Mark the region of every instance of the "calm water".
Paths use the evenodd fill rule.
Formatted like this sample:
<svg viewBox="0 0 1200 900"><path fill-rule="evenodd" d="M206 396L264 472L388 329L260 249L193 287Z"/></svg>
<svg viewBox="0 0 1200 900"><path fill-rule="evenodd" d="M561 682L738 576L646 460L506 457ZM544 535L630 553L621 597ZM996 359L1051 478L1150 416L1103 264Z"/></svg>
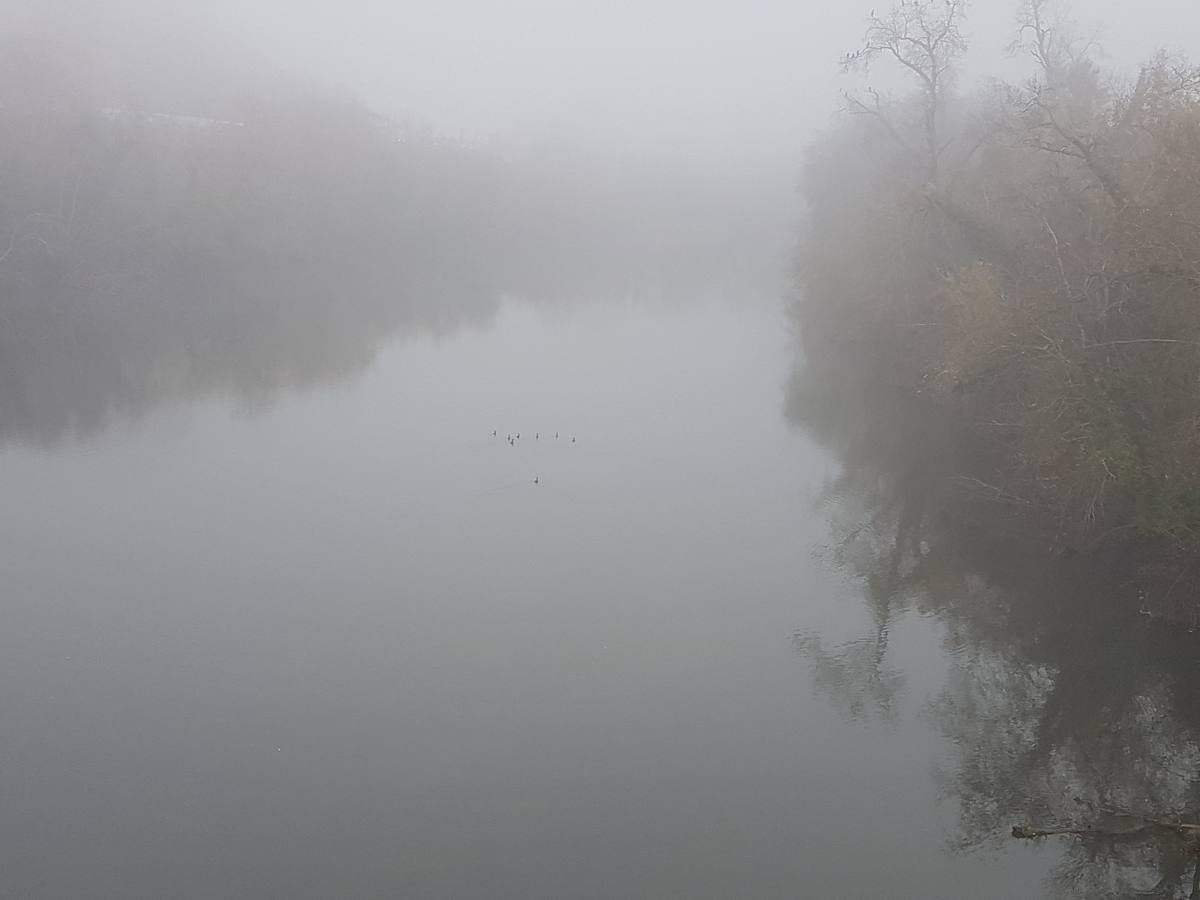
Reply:
<svg viewBox="0 0 1200 900"><path fill-rule="evenodd" d="M0 541L0 883L4 897L992 897L1184 895L1193 873L1186 846L1162 834L1018 842L1007 835L1012 825L1098 821L1113 809L1154 815L1199 807L1195 644L1062 588L1082 581L986 552L923 505L901 449L881 445L838 405L813 412L792 374L794 345L779 305L708 301L689 306L592 305L554 313L511 302L471 325L389 343L367 364L293 391L196 392L189 402L141 402L93 427L48 442L38 430L10 433L0 465L7 500Z"/></svg>

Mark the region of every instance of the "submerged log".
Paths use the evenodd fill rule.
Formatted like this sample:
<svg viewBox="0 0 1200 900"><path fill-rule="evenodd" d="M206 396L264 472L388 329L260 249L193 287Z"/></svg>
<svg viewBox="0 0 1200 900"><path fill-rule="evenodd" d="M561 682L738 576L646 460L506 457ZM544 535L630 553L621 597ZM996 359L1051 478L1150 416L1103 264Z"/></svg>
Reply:
<svg viewBox="0 0 1200 900"><path fill-rule="evenodd" d="M1120 814L1113 817L1116 821L1109 827L1093 825L1078 827L1040 827L1028 825L1013 825L1011 834L1016 839L1031 839L1059 835L1069 835L1081 837L1102 836L1127 839L1150 833L1169 833L1181 836L1190 849L1200 855L1200 824L1181 822L1175 817L1150 818L1128 814ZM1200 900L1200 858L1198 858L1193 870L1190 900ZM1157 895L1156 891L1146 895Z"/></svg>
<svg viewBox="0 0 1200 900"><path fill-rule="evenodd" d="M1160 831L1171 832L1193 841L1200 842L1200 824L1180 822L1170 817L1151 818L1132 816L1121 816L1133 827L1106 827L1095 825L1089 825L1077 827L1040 827L1028 825L1014 825L1011 832L1012 836L1019 839L1031 839L1058 835L1128 837L1149 831Z"/></svg>

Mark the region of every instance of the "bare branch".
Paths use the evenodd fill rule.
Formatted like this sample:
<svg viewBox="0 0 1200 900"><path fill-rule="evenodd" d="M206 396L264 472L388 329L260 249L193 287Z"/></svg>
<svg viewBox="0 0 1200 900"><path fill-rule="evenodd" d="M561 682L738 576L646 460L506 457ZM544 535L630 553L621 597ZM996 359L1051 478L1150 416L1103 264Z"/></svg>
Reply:
<svg viewBox="0 0 1200 900"><path fill-rule="evenodd" d="M843 92L843 96L851 113L858 115L866 115L876 120L885 130L897 145L907 153L915 157L920 156L904 138L884 110L881 96L874 88L867 88L866 92L874 102L869 106L860 99L849 92Z"/></svg>
<svg viewBox="0 0 1200 900"><path fill-rule="evenodd" d="M933 0L900 0L885 16L871 14L861 48L843 56L842 70L866 69L879 57L890 58L916 77L925 93L925 157L928 183L937 184L941 142L938 136L938 112L943 100L944 82L956 62L966 50L967 43L961 27L966 8L966 0L948 0L938 3Z"/></svg>

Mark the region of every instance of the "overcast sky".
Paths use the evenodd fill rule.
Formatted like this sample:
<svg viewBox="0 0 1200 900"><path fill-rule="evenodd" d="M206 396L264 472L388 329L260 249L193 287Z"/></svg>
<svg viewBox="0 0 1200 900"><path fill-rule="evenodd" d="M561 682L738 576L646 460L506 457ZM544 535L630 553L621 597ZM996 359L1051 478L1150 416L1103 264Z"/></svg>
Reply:
<svg viewBox="0 0 1200 900"><path fill-rule="evenodd" d="M178 0L42 0L40 15L155 33L201 17L282 66L346 86L389 114L409 117L450 134L515 141L566 140L620 153L662 155L748 165L795 156L812 130L828 121L841 85L862 83L838 76L836 59L855 44L870 6L886 7L887 0L816 2L809 0L208 0L193 2ZM1200 58L1200 0L1161 0L1077 2L1072 14L1084 24L1103 23L1099 38L1114 61L1129 66L1161 44ZM971 66L973 75L1001 70L1016 0L975 0L969 24L975 38ZM29 6L34 0L0 0L2 4Z"/></svg>

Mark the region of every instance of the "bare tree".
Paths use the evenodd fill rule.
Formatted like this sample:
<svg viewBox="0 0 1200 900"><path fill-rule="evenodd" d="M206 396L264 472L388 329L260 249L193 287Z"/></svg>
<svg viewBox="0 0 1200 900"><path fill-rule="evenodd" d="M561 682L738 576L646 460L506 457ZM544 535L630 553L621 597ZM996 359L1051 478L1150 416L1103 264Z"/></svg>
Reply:
<svg viewBox="0 0 1200 900"><path fill-rule="evenodd" d="M1009 52L1026 52L1037 65L1038 71L1016 95L1017 107L1026 144L1039 150L1079 159L1119 210L1129 203L1128 194L1121 182L1116 166L1102 145L1097 130L1096 107L1104 102L1104 91L1099 82L1098 73L1090 57L1094 43L1081 38L1077 26L1064 17L1054 0L1023 0L1017 15L1017 36L1009 46ZM1140 109L1149 81L1150 71L1144 67L1128 107L1131 112Z"/></svg>
<svg viewBox="0 0 1200 900"><path fill-rule="evenodd" d="M966 14L967 0L902 0L883 16L871 13L861 47L842 58L843 71L867 68L879 58L891 58L919 79L923 95L923 106L926 180L932 186L938 183L939 158L944 149L939 138L939 114L955 63L967 49L967 42L961 26Z"/></svg>
<svg viewBox="0 0 1200 900"><path fill-rule="evenodd" d="M1069 34L1070 28L1052 7L1052 0L1023 0L1017 14L1017 35L1008 48L1010 55L1025 51L1034 59L1046 81L1053 84L1059 81L1068 64L1077 60L1080 54Z"/></svg>

